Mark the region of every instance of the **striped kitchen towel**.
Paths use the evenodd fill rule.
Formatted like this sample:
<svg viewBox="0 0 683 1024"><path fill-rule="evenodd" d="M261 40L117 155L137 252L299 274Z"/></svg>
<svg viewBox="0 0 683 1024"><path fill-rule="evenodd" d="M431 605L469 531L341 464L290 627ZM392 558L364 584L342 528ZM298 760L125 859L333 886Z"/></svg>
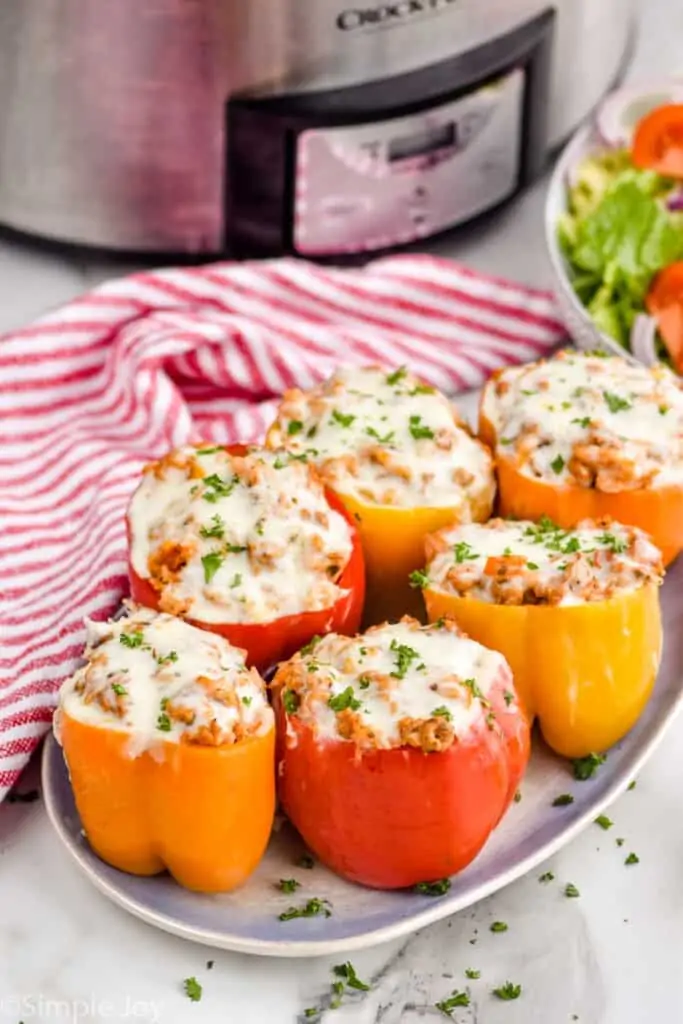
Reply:
<svg viewBox="0 0 683 1024"><path fill-rule="evenodd" d="M391 367L407 364L430 383L450 393L479 386L494 368L528 360L548 352L565 337L551 294L479 275L443 259L411 255L381 259L361 269L328 269L293 260L245 264L220 263L199 268L142 273L106 284L28 327L0 337L0 800L7 793L50 724L58 685L73 670L82 648L84 615L102 619L114 611L127 587L123 512L144 463L189 440L259 441L281 391L292 386L307 388L330 373L338 363L381 363Z"/></svg>

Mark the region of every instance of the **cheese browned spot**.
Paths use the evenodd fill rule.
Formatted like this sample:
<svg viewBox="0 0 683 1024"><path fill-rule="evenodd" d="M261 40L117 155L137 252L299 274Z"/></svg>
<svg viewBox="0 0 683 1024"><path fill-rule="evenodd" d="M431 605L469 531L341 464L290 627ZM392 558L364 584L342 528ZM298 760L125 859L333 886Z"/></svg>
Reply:
<svg viewBox="0 0 683 1024"><path fill-rule="evenodd" d="M59 710L84 723L129 733L131 757L163 741L211 746L236 743L246 737L267 732L275 725L263 681L256 671L245 667L244 654L219 636L194 627L170 615L132 607L128 616L108 623L87 622L87 645L84 653L85 663L60 689Z"/></svg>
<svg viewBox="0 0 683 1024"><path fill-rule="evenodd" d="M663 572L661 554L642 531L609 520L583 521L574 530L563 530L545 518L539 523L494 519L484 524L472 524L443 530L429 539L431 557L421 584L430 589L498 604L573 605L604 600L638 588L647 582L661 583Z"/></svg>
<svg viewBox="0 0 683 1024"><path fill-rule="evenodd" d="M321 741L334 738L352 742L362 749L416 747L430 753L443 751L475 729L491 726L490 694L495 686L508 681L508 668L503 656L466 637L450 619L425 627L407 616L399 622L377 626L352 639L331 634L310 645L280 669L275 681L284 711L312 728Z"/></svg>
<svg viewBox="0 0 683 1024"><path fill-rule="evenodd" d="M327 504L322 484L311 466L282 454L255 449L244 455L231 455L219 447L184 448L147 467L129 507L132 567L138 576L149 581L158 593L161 610L207 623L267 622L284 616L332 607L344 593L338 582L352 552L352 534L347 520Z"/></svg>
<svg viewBox="0 0 683 1024"><path fill-rule="evenodd" d="M495 431L497 453L514 459L522 474L557 484L571 484L612 493L644 487L657 487L683 483L683 392L681 380L661 365L650 368L629 363L618 357L604 357L566 351L549 360L506 369L486 386L481 410Z"/></svg>
<svg viewBox="0 0 683 1024"><path fill-rule="evenodd" d="M276 422L269 432L268 441L272 447L281 448L315 463L326 481L336 492L372 504L407 507L453 507L461 509L461 518L469 519L472 505L478 507L492 500L494 484L491 455L460 421L448 398L403 369L390 371L377 367L351 367L338 369L332 377L311 391L291 390L284 395Z"/></svg>

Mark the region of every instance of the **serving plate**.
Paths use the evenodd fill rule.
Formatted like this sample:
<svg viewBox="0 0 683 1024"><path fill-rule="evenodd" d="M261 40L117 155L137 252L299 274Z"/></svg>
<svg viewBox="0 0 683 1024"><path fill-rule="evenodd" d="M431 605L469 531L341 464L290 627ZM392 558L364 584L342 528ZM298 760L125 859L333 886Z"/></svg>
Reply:
<svg viewBox="0 0 683 1024"><path fill-rule="evenodd" d="M408 934L474 903L526 873L568 842L624 789L657 746L680 705L683 690L683 558L671 570L662 589L665 640L662 664L652 697L635 729L609 753L606 762L589 781L575 781L567 763L549 752L536 736L531 762L521 789L522 799L513 806L478 858L464 872L453 878L450 890L443 896L431 897L409 892L379 892L345 882L318 864L309 869L297 865L305 849L286 822L274 832L265 858L246 886L236 893L222 896L203 896L184 891L168 877L140 878L124 874L102 862L91 850L81 830L61 749L51 736L46 743L42 761L43 789L48 814L58 835L84 875L110 899L134 915L163 930L206 945L252 954L293 957L349 952ZM329 901L332 916L279 921L278 915L291 906L302 906L311 896ZM293 895L282 894L276 886L280 878L296 878L302 885ZM551 801L560 793L572 793L574 803L554 808Z"/></svg>

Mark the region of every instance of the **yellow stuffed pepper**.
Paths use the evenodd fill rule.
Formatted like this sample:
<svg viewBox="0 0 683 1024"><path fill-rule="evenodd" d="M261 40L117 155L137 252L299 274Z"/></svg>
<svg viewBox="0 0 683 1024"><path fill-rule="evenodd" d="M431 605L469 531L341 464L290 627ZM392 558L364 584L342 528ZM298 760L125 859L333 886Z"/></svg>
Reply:
<svg viewBox="0 0 683 1024"><path fill-rule="evenodd" d="M409 573L423 563L425 535L449 524L485 520L490 514L496 490L491 456L487 448L470 434L445 396L403 369L388 371L379 367L341 368L332 377L311 391L291 390L284 395L276 420L266 436L268 446L289 451L293 457L314 461L328 487L336 494L358 523L366 565L366 625L396 618L407 612L423 614L422 604L406 584Z"/></svg>
<svg viewBox="0 0 683 1024"><path fill-rule="evenodd" d="M423 592L430 622L449 614L475 640L502 653L510 664L519 697L531 718L537 717L545 740L558 754L575 759L604 750L620 740L637 721L652 691L661 658L662 630L658 591L663 572L661 554L642 531L609 521L585 521L569 532L543 518L539 523L494 519L485 524L472 524L442 531L427 539L427 568L413 575L413 584Z"/></svg>
<svg viewBox="0 0 683 1024"><path fill-rule="evenodd" d="M274 775L275 745L274 717L259 673L245 667L243 654L219 636L200 630L169 615L140 608L118 622L90 623L84 665L61 688L54 729L64 752L79 815L90 845L103 860L122 871L138 875L153 875L167 870L185 888L206 893L229 891L243 883L259 863L269 839L275 808Z"/></svg>

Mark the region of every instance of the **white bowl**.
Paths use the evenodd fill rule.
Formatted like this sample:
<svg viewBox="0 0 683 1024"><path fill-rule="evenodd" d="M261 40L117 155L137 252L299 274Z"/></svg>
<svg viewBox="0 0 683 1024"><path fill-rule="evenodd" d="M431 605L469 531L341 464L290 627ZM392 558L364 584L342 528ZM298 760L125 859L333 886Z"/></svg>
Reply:
<svg viewBox="0 0 683 1024"><path fill-rule="evenodd" d="M572 339L578 348L590 351L600 351L621 356L634 364L640 362L615 339L598 329L572 288L566 261L557 237L557 227L560 216L567 210L567 183L570 170L585 156L600 148L601 144L593 125L588 125L577 132L564 149L553 171L545 205L545 229L546 243L554 276L556 296L562 318Z"/></svg>

